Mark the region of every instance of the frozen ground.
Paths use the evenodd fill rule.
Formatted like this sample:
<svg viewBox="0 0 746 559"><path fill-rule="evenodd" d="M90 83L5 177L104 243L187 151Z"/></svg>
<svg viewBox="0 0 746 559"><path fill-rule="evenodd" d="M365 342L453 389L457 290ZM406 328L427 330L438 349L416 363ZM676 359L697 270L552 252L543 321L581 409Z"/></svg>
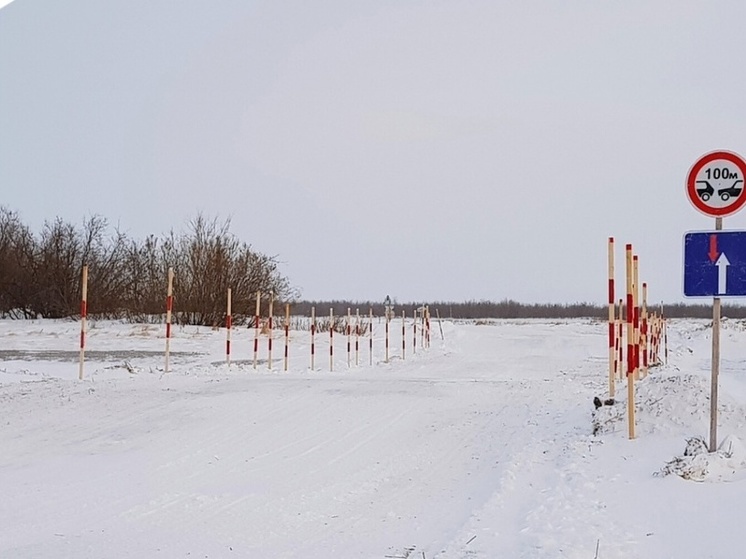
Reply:
<svg viewBox="0 0 746 559"><path fill-rule="evenodd" d="M568 321L499 321L486 325L444 323L443 342L435 322L431 348L400 357L400 326L393 327L391 361L383 362L382 325L376 325L374 365L370 367L367 340L361 340L358 366L347 367L346 338L336 336L334 372L329 372L328 337L317 336L316 370L309 370L309 333L291 332L289 372L283 372L283 335L275 337L273 369L268 370L266 337L261 340L259 369L253 370L253 330L233 330L233 365L228 369L224 357L225 330L175 328L171 373L163 374L163 327L94 321L90 329L85 381L77 381L78 324L53 321L0 321L0 557L5 558L206 558L441 558L626 558L742 558L746 553L746 469L746 333L742 322L726 321L723 331L720 433L724 449L720 454L684 453L689 438L708 437L710 333L705 321L672 321L669 330L670 361L637 385L638 439L628 441L623 401L594 413L592 398L606 394L606 325L587 320Z"/></svg>

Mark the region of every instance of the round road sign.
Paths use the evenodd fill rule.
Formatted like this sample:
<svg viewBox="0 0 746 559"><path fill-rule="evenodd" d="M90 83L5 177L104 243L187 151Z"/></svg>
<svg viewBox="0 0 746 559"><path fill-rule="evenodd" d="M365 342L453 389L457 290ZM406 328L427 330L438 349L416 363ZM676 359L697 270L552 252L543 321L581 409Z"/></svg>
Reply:
<svg viewBox="0 0 746 559"><path fill-rule="evenodd" d="M742 208L746 202L746 193L744 193L744 179L746 175L746 161L737 154L725 151L716 151L704 155L697 160L688 173L686 183L687 196L696 209L709 216L721 217L733 214Z"/></svg>

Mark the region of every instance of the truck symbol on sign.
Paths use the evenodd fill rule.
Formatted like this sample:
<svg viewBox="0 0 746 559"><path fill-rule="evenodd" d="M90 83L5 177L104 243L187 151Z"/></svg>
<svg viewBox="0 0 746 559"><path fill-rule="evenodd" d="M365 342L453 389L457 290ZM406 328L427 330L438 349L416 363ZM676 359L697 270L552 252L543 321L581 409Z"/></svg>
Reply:
<svg viewBox="0 0 746 559"><path fill-rule="evenodd" d="M737 179L731 187L719 189L717 192L721 199L725 202L732 198L738 197L744 188L737 186L744 181L741 179ZM695 183L706 185L697 187L697 193L702 200L706 202L711 198L715 191L708 181L704 180L699 180Z"/></svg>

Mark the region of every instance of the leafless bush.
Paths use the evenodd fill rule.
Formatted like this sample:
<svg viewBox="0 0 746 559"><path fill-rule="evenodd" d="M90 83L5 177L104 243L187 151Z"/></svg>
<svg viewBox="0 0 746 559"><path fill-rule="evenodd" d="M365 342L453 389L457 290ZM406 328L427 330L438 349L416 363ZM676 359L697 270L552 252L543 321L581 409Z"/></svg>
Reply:
<svg viewBox="0 0 746 559"><path fill-rule="evenodd" d="M277 259L259 253L230 233L228 221L208 220L199 215L189 223L186 233L177 234L172 231L160 238L151 235L138 243L116 229L110 236L106 220L99 216L89 217L80 228L59 219L46 223L37 239L21 221L17 214L0 206L0 316L40 316L52 318L70 317L79 314L81 293L81 268L88 265L88 309L91 316L147 321L160 319L165 307L167 270L174 267L175 319L182 323L211 325L222 323L225 316L227 288L232 289L234 323L252 321L256 292L261 291L267 299L272 292L278 305L296 295L288 280L279 273Z"/></svg>

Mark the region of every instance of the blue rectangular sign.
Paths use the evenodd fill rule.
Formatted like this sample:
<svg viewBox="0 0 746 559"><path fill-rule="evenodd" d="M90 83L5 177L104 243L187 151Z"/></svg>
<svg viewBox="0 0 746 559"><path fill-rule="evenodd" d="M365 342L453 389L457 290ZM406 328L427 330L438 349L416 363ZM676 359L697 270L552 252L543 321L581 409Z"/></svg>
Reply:
<svg viewBox="0 0 746 559"><path fill-rule="evenodd" d="M684 237L684 297L746 297L746 231L708 231L686 233Z"/></svg>

